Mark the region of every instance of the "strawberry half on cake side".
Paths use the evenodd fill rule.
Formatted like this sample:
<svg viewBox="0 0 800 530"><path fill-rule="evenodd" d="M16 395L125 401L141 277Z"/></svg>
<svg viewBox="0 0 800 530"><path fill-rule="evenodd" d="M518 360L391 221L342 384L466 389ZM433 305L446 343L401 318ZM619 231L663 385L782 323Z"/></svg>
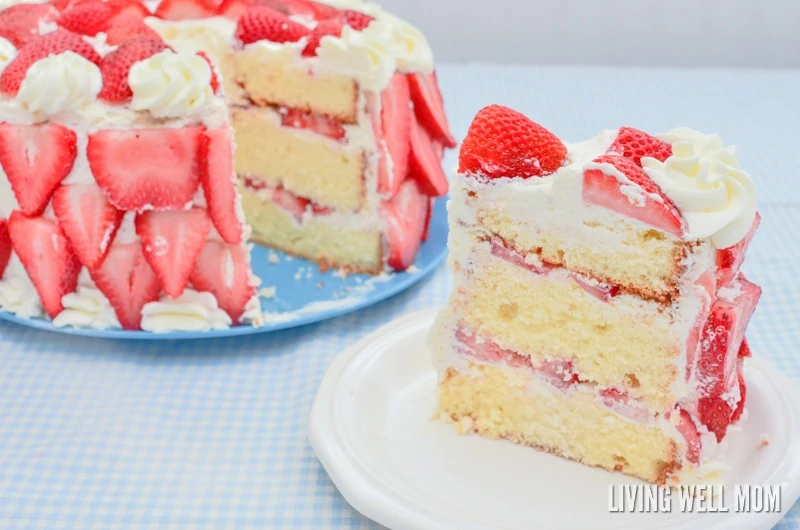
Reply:
<svg viewBox="0 0 800 530"><path fill-rule="evenodd" d="M752 179L739 165L734 150L718 137L682 127L656 136L631 127L607 130L586 141L570 144L516 110L493 104L477 114L462 145L448 209L451 229L449 247L455 283L449 300L437 318L428 340L439 375L439 407L442 418L455 424L459 432L506 439L584 463L665 485L713 480L725 465L724 442L731 425L743 420L747 392L742 367L750 352L744 335L762 291L739 271L759 221Z"/></svg>
<svg viewBox="0 0 800 530"><path fill-rule="evenodd" d="M135 3L108 2L100 4L91 1L69 4L54 20L47 9L36 20L58 24L56 31L26 35L17 27L12 34L20 48L0 42L8 59L0 75L0 96L6 108L16 108L0 122L0 263L0 308L25 316L47 315L58 326L157 331L201 331L257 322L257 281L250 268L247 235L233 165L233 134L224 97L215 90L215 69L206 57L193 52L174 50L154 32L132 33L112 48L90 37L121 21L116 15L141 19L149 11ZM206 247L216 249L223 244L217 275L201 260ZM63 89L57 98L50 91L54 78ZM227 271L232 260L237 270L231 282ZM201 268L206 271L202 278L194 272ZM235 300L227 294L236 290Z"/></svg>

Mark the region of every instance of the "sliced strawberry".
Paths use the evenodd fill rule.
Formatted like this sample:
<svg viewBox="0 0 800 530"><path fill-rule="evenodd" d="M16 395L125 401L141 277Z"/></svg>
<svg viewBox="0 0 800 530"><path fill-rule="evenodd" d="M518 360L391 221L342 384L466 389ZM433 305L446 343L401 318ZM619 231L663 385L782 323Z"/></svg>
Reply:
<svg viewBox="0 0 800 530"><path fill-rule="evenodd" d="M738 274L740 268L744 260L747 249L754 236L755 232L760 224L761 218L760 214L756 212L756 216L750 229L745 237L740 241L734 245L725 249L719 249L716 254L717 274L717 280L720 286L726 286L730 284Z"/></svg>
<svg viewBox="0 0 800 530"><path fill-rule="evenodd" d="M49 123L33 125L15 125L0 122L0 162L22 211L25 215L34 216L41 214L49 202L54 191L71 171L77 154L77 137L75 132L60 125Z"/></svg>
<svg viewBox="0 0 800 530"><path fill-rule="evenodd" d="M422 192L431 197L437 197L447 194L448 188L448 181L441 164L441 157L437 157L437 150L427 131L416 120L412 119L410 129L410 140L409 175L416 180Z"/></svg>
<svg viewBox="0 0 800 530"><path fill-rule="evenodd" d="M112 25L125 22L125 21L142 20L146 17L151 16L151 13L147 6L140 0L108 0L108 4L112 7L114 14L111 21Z"/></svg>
<svg viewBox="0 0 800 530"><path fill-rule="evenodd" d="M523 256L513 249L499 236L494 236L491 241L491 254L514 265L530 271L536 274L547 274L555 267L545 262L538 264L527 262Z"/></svg>
<svg viewBox="0 0 800 530"><path fill-rule="evenodd" d="M208 241L200 254L191 277L191 281L195 289L202 292L210 292L216 297L220 308L227 312L234 322L238 322L245 310L247 304L256 292L256 288L250 284L249 269L247 251L240 245L230 245L220 241Z"/></svg>
<svg viewBox="0 0 800 530"><path fill-rule="evenodd" d="M145 259L141 243L136 242L122 245L112 245L101 267L95 271L91 272L91 276L97 287L106 297L114 309L120 323L125 330L141 330L142 309L148 303L158 300L161 289L161 285L157 276Z"/></svg>
<svg viewBox="0 0 800 530"><path fill-rule="evenodd" d="M698 399L698 414L700 422L706 426L710 432L714 433L718 442L721 442L724 437L731 422L732 415L733 411L725 400L719 397L706 397Z"/></svg>
<svg viewBox="0 0 800 530"><path fill-rule="evenodd" d="M532 368L537 374L545 379L552 385L561 390L565 390L579 381L579 377L575 372L572 362L564 359L546 359Z"/></svg>
<svg viewBox="0 0 800 530"><path fill-rule="evenodd" d="M716 279L713 271L707 270L698 279L693 287L694 293L701 300L702 306L698 312L694 323L687 338L686 345L686 355L687 359L685 371L685 378L687 382L690 378L698 351L699 342L706 322L710 313L712 303L716 298Z"/></svg>
<svg viewBox="0 0 800 530"><path fill-rule="evenodd" d="M125 41L115 50L106 55L102 60L100 67L103 80L103 86L97 98L112 102L123 102L132 99L133 94L128 82L128 78L131 67L136 63L169 48L161 39L144 36L136 36Z"/></svg>
<svg viewBox="0 0 800 530"><path fill-rule="evenodd" d="M208 64L210 68L211 72L211 76L210 85L214 93L217 94L219 90L220 86L219 80L217 76L215 65L207 53L203 51L198 51L197 55L203 58Z"/></svg>
<svg viewBox="0 0 800 530"><path fill-rule="evenodd" d="M279 10L288 15L303 16L311 18L318 21L321 21L340 16L340 12L337 8L318 2L310 0L260 0L260 3Z"/></svg>
<svg viewBox="0 0 800 530"><path fill-rule="evenodd" d="M223 0L218 9L219 14L237 22L252 6L256 4L255 0Z"/></svg>
<svg viewBox="0 0 800 530"><path fill-rule="evenodd" d="M387 223L386 235L389 248L388 265L397 270L404 270L413 264L420 246L427 216L428 198L421 193L416 182L412 180L406 180L392 198L381 205L380 210Z"/></svg>
<svg viewBox="0 0 800 530"><path fill-rule="evenodd" d="M613 298L619 294L620 290L618 286L608 284L591 280L575 272L571 272L570 276L576 283L576 284L588 294L601 301L607 303Z"/></svg>
<svg viewBox="0 0 800 530"><path fill-rule="evenodd" d="M89 43L83 40L82 36L64 29L59 29L55 31L32 38L20 49L18 54L6 67L0 76L0 89L7 94L16 95L29 67L37 61L50 55L62 53L66 51L72 51L82 56L95 64L99 64L101 60L100 56Z"/></svg>
<svg viewBox="0 0 800 530"><path fill-rule="evenodd" d="M341 122L322 114L306 112L296 108L281 109L281 121L283 126L308 130L327 137L337 141L341 140L345 137L346 132Z"/></svg>
<svg viewBox="0 0 800 530"><path fill-rule="evenodd" d="M459 173L491 178L514 177L530 178L548 175L559 169L566 160L567 150L563 143L552 133L520 113L509 108L497 105L491 105L479 111L469 128L468 134L462 144L459 156Z"/></svg>
<svg viewBox="0 0 800 530"><path fill-rule="evenodd" d="M53 195L53 208L60 225L81 263L90 270L95 270L100 266L118 230L124 214L112 206L101 189L94 183L61 186Z"/></svg>
<svg viewBox="0 0 800 530"><path fill-rule="evenodd" d="M87 154L90 166L96 180L114 206L124 211L165 210L185 209L190 204L199 185L198 156L199 141L204 128L197 126L179 128L102 130L89 135Z"/></svg>
<svg viewBox="0 0 800 530"><path fill-rule="evenodd" d="M159 278L166 294L173 299L179 297L187 286L197 258L204 246L213 225L205 210L197 207L187 211L144 212L136 216L136 231L142 241L144 254L148 262Z"/></svg>
<svg viewBox="0 0 800 530"><path fill-rule="evenodd" d="M93 36L100 32L104 31L109 27L111 20L115 13L111 5L101 0L94 0L73 5L63 11L57 21L60 26L68 30L82 35Z"/></svg>
<svg viewBox="0 0 800 530"><path fill-rule="evenodd" d="M276 204L289 213L299 222L301 222L304 215L311 203L309 199L297 196L285 190L281 185L276 188L273 188L272 199Z"/></svg>
<svg viewBox="0 0 800 530"><path fill-rule="evenodd" d="M361 31L367 28L371 22L376 19L371 16L356 10L344 9L346 10L341 11L341 15L345 22L345 24L357 31Z"/></svg>
<svg viewBox="0 0 800 530"><path fill-rule="evenodd" d="M166 20L182 20L199 19L211 17L217 14L217 3L210 0L162 0L154 14L157 17Z"/></svg>
<svg viewBox="0 0 800 530"><path fill-rule="evenodd" d="M340 37L345 24L338 18L332 18L318 23L316 27L314 27L309 36L307 44L303 51L303 56L316 56L321 39L326 36Z"/></svg>
<svg viewBox="0 0 800 530"><path fill-rule="evenodd" d="M0 12L0 36L10 41L15 47L20 48L33 38L37 37L40 23L55 21L59 15L58 11L54 6L47 4L30 4L26 3L14 5Z"/></svg>
<svg viewBox="0 0 800 530"><path fill-rule="evenodd" d="M444 108L444 103L435 72L427 74L417 73L408 75L409 86L415 114L419 122L423 125L433 138L441 142L446 148L454 148L457 144L450 131Z"/></svg>
<svg viewBox="0 0 800 530"><path fill-rule="evenodd" d="M629 127L623 127L619 129L618 136L607 152L619 154L629 159L636 164L641 166L641 157L651 157L663 162L672 155L672 150L671 145L642 131Z"/></svg>
<svg viewBox="0 0 800 530"><path fill-rule="evenodd" d="M389 85L381 94L381 133L380 137L391 159L392 174L387 174L388 179L379 179L378 186L378 192L392 196L405 179L408 171L408 163L410 148L410 135L411 119L409 90L406 76L398 73L394 75Z"/></svg>
<svg viewBox="0 0 800 530"><path fill-rule="evenodd" d="M681 408L679 414L679 418L675 428L682 434L687 444L687 448L685 458L690 462L696 465L700 464L700 454L701 446L700 437L696 427L689 413Z"/></svg>
<svg viewBox="0 0 800 530"><path fill-rule="evenodd" d="M242 239L243 228L237 209L238 200L236 186L236 175L234 171L232 144L230 132L227 128L212 130L206 130L200 138L200 144L198 161L200 174L200 181L203 188L210 218L223 239L230 244L239 244Z"/></svg>
<svg viewBox="0 0 800 530"><path fill-rule="evenodd" d="M718 298L712 306L701 335L699 355L697 365L700 395L710 397L720 397L725 393L733 372L747 325L760 297L761 289L748 281L740 274L741 293L733 300Z"/></svg>
<svg viewBox="0 0 800 530"><path fill-rule="evenodd" d="M27 217L18 211L14 211L8 221L8 229L13 248L37 290L46 312L54 319L63 309L62 297L75 291L81 266L79 261L73 252L68 241L56 223L43 217Z"/></svg>
<svg viewBox="0 0 800 530"><path fill-rule="evenodd" d="M421 239L422 243L423 242L427 241L430 232L430 228L432 220L435 203L435 198L430 198L428 202L428 206L425 220L423 233Z"/></svg>
<svg viewBox="0 0 800 530"><path fill-rule="evenodd" d="M752 353L749 347L748 341L745 339L743 339L739 351L737 355L738 358L745 358L752 357Z"/></svg>
<svg viewBox="0 0 800 530"><path fill-rule="evenodd" d="M735 409L732 414L731 419L732 424L739 421L744 411L744 408L746 404L746 393L747 395L746 385L743 373L743 367L744 357L750 355L742 355L740 349L740 355L737 361L737 383L739 387L740 399ZM749 350L746 340L742 342L742 349L747 349L747 353L749 354Z"/></svg>
<svg viewBox="0 0 800 530"><path fill-rule="evenodd" d="M135 37L143 37L155 40L160 40L160 36L156 32L146 25L142 19L136 19L132 20L126 19L125 21L113 23L106 31L107 38L106 42L110 45L115 46L119 45Z"/></svg>
<svg viewBox="0 0 800 530"><path fill-rule="evenodd" d="M10 258L13 248L8 229L8 222L4 219L0 219L0 278L1 280Z"/></svg>
<svg viewBox="0 0 800 530"><path fill-rule="evenodd" d="M295 42L310 34L310 29L305 26L290 19L286 15L268 7L258 6L247 11L238 21L236 32L236 37L244 44L265 40L278 43Z"/></svg>
<svg viewBox="0 0 800 530"><path fill-rule="evenodd" d="M676 206L672 202L649 177L642 168L629 159L619 155L610 154L599 157L585 167L583 179L583 202L612 210L624 216L638 220L650 226L679 237L684 233L684 222Z"/></svg>

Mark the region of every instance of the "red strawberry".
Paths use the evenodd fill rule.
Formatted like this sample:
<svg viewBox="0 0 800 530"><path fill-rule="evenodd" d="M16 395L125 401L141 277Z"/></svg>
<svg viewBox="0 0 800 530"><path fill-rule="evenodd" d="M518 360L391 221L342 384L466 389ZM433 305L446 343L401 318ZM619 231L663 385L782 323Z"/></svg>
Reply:
<svg viewBox="0 0 800 530"><path fill-rule="evenodd" d="M122 220L124 213L119 211L110 204L101 189L94 183L61 186L53 195L53 207L60 225L81 263L91 270L97 269L101 264L113 240Z"/></svg>
<svg viewBox="0 0 800 530"><path fill-rule="evenodd" d="M415 120L411 120L410 137L409 176L417 180L421 192L431 197L438 197L446 194L448 190L448 181L441 164L441 157L437 157L437 150L427 131Z"/></svg>
<svg viewBox="0 0 800 530"><path fill-rule="evenodd" d="M658 229L680 237L684 230L684 222L678 210L672 202L639 166L630 159L619 155L608 154L597 158L584 170L583 185L583 198L584 202L606 208L625 216L633 218ZM625 195L623 186L631 187L629 183L623 183L617 178L621 174L632 183L639 186L642 190L639 194L641 202L634 203Z"/></svg>
<svg viewBox="0 0 800 530"><path fill-rule="evenodd" d="M745 339L743 339L739 351L737 355L738 358L743 358L752 357L752 353L749 347L748 341Z"/></svg>
<svg viewBox="0 0 800 530"><path fill-rule="evenodd" d="M698 412L699 420L707 427L709 431L714 433L718 442L721 442L725 435L728 427L731 423L732 411L730 407L726 401L719 397L705 397L698 400Z"/></svg>
<svg viewBox="0 0 800 530"><path fill-rule="evenodd" d="M90 2L84 2L70 6L61 14L57 21L60 26L70 31L83 35L94 36L98 33L106 30L109 26L112 18L115 13L112 7L107 3L100 0L95 0Z"/></svg>
<svg viewBox="0 0 800 530"><path fill-rule="evenodd" d="M345 137L346 131L340 122L325 115L312 113L295 108L282 109L281 114L282 125L288 127L305 129L338 141Z"/></svg>
<svg viewBox="0 0 800 530"><path fill-rule="evenodd" d="M0 36L10 41L15 47L20 48L30 40L38 36L38 30L40 22L51 22L57 19L59 14L56 8L48 4L19 4L10 7L0 12Z"/></svg>
<svg viewBox="0 0 800 530"><path fill-rule="evenodd" d="M77 152L75 132L60 125L49 123L33 125L14 125L7 123L0 123L0 161L22 211L25 215L34 216L41 214L49 202L54 191L72 169Z"/></svg>
<svg viewBox="0 0 800 530"><path fill-rule="evenodd" d="M491 105L479 111L470 126L467 136L463 142L459 156L459 172L488 178L517 177L525 178L548 175L554 172L563 165L568 151L563 143L551 132L532 121L522 114L509 108L497 105Z"/></svg>
<svg viewBox="0 0 800 530"><path fill-rule="evenodd" d="M341 20L336 18L321 21L311 32L308 39L308 43L303 51L303 55L308 56L316 56L321 39L326 36L340 37L344 26Z"/></svg>
<svg viewBox="0 0 800 530"><path fill-rule="evenodd" d="M254 0L223 0L218 9L219 14L233 20L237 20L249 10L255 4Z"/></svg>
<svg viewBox="0 0 800 530"><path fill-rule="evenodd" d="M433 211L435 204L435 198L430 198L428 202L428 206L425 220L423 233L421 239L422 243L428 240L433 215Z"/></svg>
<svg viewBox="0 0 800 530"><path fill-rule="evenodd" d="M218 79L215 66L211 59L206 52L202 51L198 51L197 55L203 58L208 64L211 70L211 76L210 85L214 93L217 94L220 86L219 79Z"/></svg>
<svg viewBox="0 0 800 530"><path fill-rule="evenodd" d="M347 25L357 31L363 31L375 18L359 11L346 9L341 12L341 14Z"/></svg>
<svg viewBox="0 0 800 530"><path fill-rule="evenodd" d="M545 261L540 264L526 261L525 257L514 249L508 243L498 236L494 236L491 240L491 254L512 264L519 267L530 271L536 274L547 274L555 267Z"/></svg>
<svg viewBox="0 0 800 530"><path fill-rule="evenodd" d="M204 192L209 215L215 227L225 241L232 244L241 243L243 227L236 210L237 198L237 184L233 161L233 154L230 133L227 128L213 130L206 130L200 138L199 154L198 159L200 179Z"/></svg>
<svg viewBox="0 0 800 530"><path fill-rule="evenodd" d="M4 219L0 219L0 279L2 279L5 270L10 258L13 249L8 229L8 222Z"/></svg>
<svg viewBox="0 0 800 530"><path fill-rule="evenodd" d="M113 8L114 15L110 23L115 24L125 21L142 20L146 17L151 16L150 11L144 3L139 0L108 0L108 4Z"/></svg>
<svg viewBox="0 0 800 530"><path fill-rule="evenodd" d="M236 36L244 45L261 40L267 40L278 43L295 42L310 34L309 28L291 20L285 15L275 10L262 6L258 6L247 11L238 21L236 32Z"/></svg>
<svg viewBox="0 0 800 530"><path fill-rule="evenodd" d="M184 209L190 204L199 185L198 150L202 126L178 128L102 130L89 135L87 154L90 166L96 181L106 193L111 203L119 209L127 211L134 210L138 212L150 209L161 210L171 210Z"/></svg>
<svg viewBox="0 0 800 530"><path fill-rule="evenodd" d="M690 415L687 411L681 409L679 412L679 418L676 427L678 431L682 434L687 443L687 451L685 456L688 461L698 466L700 462L700 454L701 446L700 437L695 425Z"/></svg>
<svg viewBox="0 0 800 530"><path fill-rule="evenodd" d="M160 36L140 19L126 19L122 22L116 22L111 25L106 32L107 38L107 43L114 46L119 45L130 39L137 37L144 37L155 40L160 40Z"/></svg>
<svg viewBox="0 0 800 530"><path fill-rule="evenodd" d="M97 98L112 102L122 102L130 100L133 96L132 91L128 83L128 77L131 67L136 63L152 56L168 48L166 44L158 38L143 36L137 36L127 40L115 50L111 52L103 58L100 67L103 80L103 86Z"/></svg>
<svg viewBox="0 0 800 530"><path fill-rule="evenodd" d="M23 47L19 51L16 57L7 66L0 76L0 90L10 95L16 95L29 67L35 62L52 54L58 54L69 50L77 53L95 64L99 64L101 60L100 56L88 42L84 41L80 35L63 29L59 29L53 32L33 38Z"/></svg>
<svg viewBox="0 0 800 530"><path fill-rule="evenodd" d="M210 0L163 0L159 5L154 14L157 17L166 20L176 20L199 19L211 17L217 14L217 3Z"/></svg>
<svg viewBox="0 0 800 530"><path fill-rule="evenodd" d="M202 292L210 292L216 297L220 308L227 312L234 322L238 322L244 311L248 302L256 294L256 288L250 284L249 269L247 251L240 245L230 245L220 241L208 241L200 254L191 277L191 281L195 289Z"/></svg>
<svg viewBox="0 0 800 530"><path fill-rule="evenodd" d="M744 356L741 356L741 350L740 352L740 356L737 360L737 380L739 388L740 398L735 410L733 412L731 418L731 423L737 422L741 417L744 411L744 408L746 404L746 385L743 373L743 366ZM743 349L747 348L747 342L743 340L742 347ZM749 349L747 349L747 353L749 354Z"/></svg>
<svg viewBox="0 0 800 530"><path fill-rule="evenodd" d="M607 152L619 154L631 160L636 164L641 166L641 157L651 157L663 162L672 155L672 150L671 145L642 131L629 127L623 127L619 129L618 136Z"/></svg>
<svg viewBox="0 0 800 530"><path fill-rule="evenodd" d="M454 148L457 144L450 132L448 123L444 108L444 103L435 72L428 74L417 73L408 75L411 98L414 104L414 111L419 121L428 131L432 137L439 141L447 148Z"/></svg>
<svg viewBox="0 0 800 530"><path fill-rule="evenodd" d="M410 98L408 84L406 76L398 73L394 75L389 85L381 94L381 138L391 158L392 174L388 174L388 163L386 167L385 179L379 177L378 186L379 192L392 196L407 176L410 147L410 129L411 125Z"/></svg>
<svg viewBox="0 0 800 530"><path fill-rule="evenodd" d="M36 288L46 312L54 319L63 309L61 297L76 290L80 268L80 264L63 233L56 223L43 217L27 217L18 211L14 211L8 221L8 229L13 248Z"/></svg>
<svg viewBox="0 0 800 530"><path fill-rule="evenodd" d="M306 211L309 207L313 213L317 215L328 215L334 211L330 208L316 204L307 198L296 196L281 186L272 189L272 201L289 213L293 215L297 222L301 222ZM263 189L269 186L262 181L252 186L256 189Z"/></svg>
<svg viewBox="0 0 800 530"><path fill-rule="evenodd" d="M196 260L204 246L213 225L205 210L197 207L187 211L144 212L136 216L136 231L142 241L144 254L146 259L161 281L165 293L172 298L178 298L184 291L187 285Z"/></svg>
<svg viewBox="0 0 800 530"><path fill-rule="evenodd" d="M337 8L318 2L310 0L260 0L261 4L271 7L283 12L288 15L305 16L313 19L319 21L330 19L338 16L340 12Z"/></svg>
<svg viewBox="0 0 800 530"><path fill-rule="evenodd" d="M161 289L161 285L158 278L147 262L144 256L141 243L136 242L122 245L113 245L109 250L105 260L98 270L91 272L91 276L97 287L106 297L114 309L120 323L125 330L141 330L142 309L148 303L158 300Z"/></svg>
<svg viewBox="0 0 800 530"><path fill-rule="evenodd" d="M740 268L744 260L747 249L754 236L755 232L760 224L761 218L760 214L756 212L756 216L750 229L745 237L733 246L724 249L720 249L716 251L717 280L720 286L726 286L730 284L738 274Z"/></svg>
<svg viewBox="0 0 800 530"><path fill-rule="evenodd" d="M428 213L428 198L421 193L415 180L406 180L400 187L396 194L388 201L383 203L380 208L381 213L387 222L386 236L388 241L389 249L388 264L396 270L404 270L413 264L425 230L425 224Z"/></svg>

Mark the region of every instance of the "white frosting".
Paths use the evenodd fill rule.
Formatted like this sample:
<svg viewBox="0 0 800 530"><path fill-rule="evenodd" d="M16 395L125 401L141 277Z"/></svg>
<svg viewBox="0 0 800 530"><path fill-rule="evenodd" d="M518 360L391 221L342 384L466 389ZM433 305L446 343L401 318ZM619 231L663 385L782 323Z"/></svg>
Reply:
<svg viewBox="0 0 800 530"><path fill-rule="evenodd" d="M741 241L749 231L757 213L756 192L750 176L740 168L734 146L725 146L718 135L706 135L687 128L678 128L659 137L672 144L673 155L664 162L648 157L642 158L642 164L646 173L676 205L687 223L690 235L695 238L710 238L716 248L727 248Z"/></svg>
<svg viewBox="0 0 800 530"><path fill-rule="evenodd" d="M35 4L44 3L49 0L0 0L0 11L7 9L10 7L21 4Z"/></svg>
<svg viewBox="0 0 800 530"><path fill-rule="evenodd" d="M78 109L95 100L102 87L102 76L98 66L71 50L46 57L35 62L27 71L16 98L25 109L32 113L42 113L48 116L67 110Z"/></svg>
<svg viewBox="0 0 800 530"><path fill-rule="evenodd" d="M146 304L141 312L143 316L141 325L143 330L158 333L164 333L178 331L206 331L230 328L232 321L227 313L218 307L216 298L212 294L205 292L198 292L188 288L178 299L171 299L165 296L158 301Z"/></svg>
<svg viewBox="0 0 800 530"><path fill-rule="evenodd" d="M2 72L8 64L16 57L17 53L17 49L11 42L4 38L0 36L0 72Z"/></svg>
<svg viewBox="0 0 800 530"><path fill-rule="evenodd" d="M16 254L12 254L0 284L0 309L13 313L24 318L33 318L43 316L43 308L36 290Z"/></svg>
<svg viewBox="0 0 800 530"><path fill-rule="evenodd" d="M362 31L357 31L346 25L340 37L327 36L322 38L317 52L320 68L332 73L355 78L364 89L379 92L388 85L396 70L397 65L393 48L391 44L386 37L386 27L378 23L374 22Z"/></svg>
<svg viewBox="0 0 800 530"><path fill-rule="evenodd" d="M133 93L131 107L135 110L149 110L155 117L174 117L191 115L206 109L215 98L210 84L212 72L211 67L205 59L193 53L165 50L131 66L128 81Z"/></svg>
<svg viewBox="0 0 800 530"><path fill-rule="evenodd" d="M91 328L100 330L109 329L117 329L121 327L115 312L104 294L92 285L80 285L76 292L68 294L62 297L63 311L57 315L53 322L54 327L68 327Z"/></svg>

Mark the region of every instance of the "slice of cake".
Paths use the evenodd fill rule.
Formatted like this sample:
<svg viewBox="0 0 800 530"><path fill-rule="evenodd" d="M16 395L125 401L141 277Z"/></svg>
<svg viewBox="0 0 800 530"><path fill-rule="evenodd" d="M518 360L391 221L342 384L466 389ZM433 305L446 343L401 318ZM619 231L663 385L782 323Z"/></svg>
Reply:
<svg viewBox="0 0 800 530"><path fill-rule="evenodd" d="M433 198L446 193L448 184L440 165L445 147L453 147L428 45L418 30L374 5L358 3L343 9L307 0L233 1L171 0L145 4L135 0L59 0L52 3L18 4L0 13L0 309L24 316L49 316L59 326L118 327L156 331L202 330L260 321L256 281L249 267L249 239L319 262L320 266L374 274L410 267L427 232Z"/></svg>
<svg viewBox="0 0 800 530"><path fill-rule="evenodd" d="M478 113L461 148L458 171L450 204L450 262L456 281L449 301L438 317L430 338L439 377L441 417L455 423L458 431L511 440L590 465L618 471L660 484L712 479L724 469L725 438L730 427L743 419L746 391L741 364L750 353L744 335L761 291L738 271L759 222L752 179L739 167L734 147L726 147L719 137L683 128L655 137L630 127L606 131L584 143L564 144L553 134L512 109L491 105Z"/></svg>

